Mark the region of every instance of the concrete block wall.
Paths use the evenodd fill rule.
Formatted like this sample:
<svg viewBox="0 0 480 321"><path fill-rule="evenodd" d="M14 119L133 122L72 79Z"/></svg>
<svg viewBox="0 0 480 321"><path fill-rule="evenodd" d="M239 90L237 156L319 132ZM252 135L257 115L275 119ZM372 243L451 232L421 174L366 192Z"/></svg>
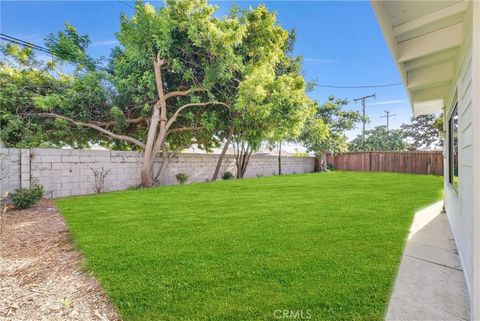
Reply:
<svg viewBox="0 0 480 321"><path fill-rule="evenodd" d="M12 191L20 187L29 187L39 183L43 186L47 197L60 197L95 193L95 181L93 170L108 170L105 180L105 191L123 190L140 184L140 173L142 162L142 155L136 152L59 149L44 149L40 148L26 149L0 148L1 194ZM218 159L218 155L208 154L181 154L171 159L161 179L163 185L177 184L175 174L184 173L188 175L188 182L202 182L210 180ZM245 177L266 176L278 174L278 161L276 156L253 155L251 159ZM299 157L283 156L282 161L282 171L284 174L314 172L314 157ZM226 155L220 172L220 176L228 170L235 174L236 170L234 159L232 155ZM161 162L157 161L154 166L155 170L159 168Z"/></svg>

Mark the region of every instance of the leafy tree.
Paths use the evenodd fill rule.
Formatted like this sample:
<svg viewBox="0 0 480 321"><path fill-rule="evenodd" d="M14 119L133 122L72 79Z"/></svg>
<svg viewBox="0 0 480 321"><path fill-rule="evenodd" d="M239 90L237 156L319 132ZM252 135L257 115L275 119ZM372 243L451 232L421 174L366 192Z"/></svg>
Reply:
<svg viewBox="0 0 480 321"><path fill-rule="evenodd" d="M231 16L237 17L245 31L245 36L236 51L241 58L243 69L235 74L235 78L239 83L232 106L232 113L231 122L224 122L229 125L227 140L224 150L228 147L230 139L233 143L237 168L237 177L241 178L245 175L251 155L260 148L261 144L266 141L273 142L289 137L296 137L308 116L314 112L312 103L305 93L307 85L301 73L299 58L289 56L295 38L285 30L277 23L275 14L270 12L265 6L261 5L256 8L242 11L236 10L232 12ZM223 156L219 157L219 165Z"/></svg>
<svg viewBox="0 0 480 321"><path fill-rule="evenodd" d="M73 113L75 110L72 104L80 100L89 105L91 109L101 108L107 94L99 82L101 75L92 71L89 75L73 76L62 74L57 71L57 62L53 61L45 63L35 58L33 51L30 47L23 48L13 45L2 45L1 49L4 59L0 63L0 124L0 141L4 142L7 147L61 147L67 145L77 148L85 147L91 142L97 142L102 138L92 136L86 128L71 128L65 120L59 118L53 119L41 117L37 114L47 110L49 105L61 105Z"/></svg>
<svg viewBox="0 0 480 321"><path fill-rule="evenodd" d="M13 63L1 66L2 84L1 93L8 106L7 111L1 113L2 138L9 145L45 145L82 147L92 143L98 143L116 149L130 149L143 151L142 184L146 186L157 181L171 156L195 143L207 151L217 146L222 139L233 140L244 150L236 149L239 176L243 177L251 154L266 140L276 139L282 131L294 136L312 110L312 105L305 93L306 85L297 65L294 69L286 53L291 42L288 33L276 21L275 15L264 6L242 11L236 9L227 17L220 19L214 16L216 7L208 5L206 0L192 0L178 1L168 0L162 8L158 9L138 1L133 17L122 16L117 37L121 45L113 50L107 68L98 68L99 62L87 55L89 36L80 35L74 27L67 24L65 30L49 36L46 40L47 47L59 58L45 64L35 59L30 50L10 46L5 52ZM160 154L164 161L156 175L152 172L153 162ZM66 64L75 68L71 74L63 73L61 67Z"/></svg>
<svg viewBox="0 0 480 321"><path fill-rule="evenodd" d="M404 140L404 135L402 129L387 130L385 126L378 126L371 130L367 130L365 133L365 144L363 141L363 135L358 135L355 139L350 142L349 149L351 151L400 151L408 149L408 144Z"/></svg>
<svg viewBox="0 0 480 321"><path fill-rule="evenodd" d="M316 105L316 112L313 119L307 122L299 139L302 144L306 147L309 152L315 153L316 157L321 159L322 168L326 170L326 153L331 152L335 154L345 152L348 148L347 138L344 131L355 129L357 123L363 119L361 114L357 111L350 111L343 108L349 103L347 99L338 99L331 95L324 104Z"/></svg>
<svg viewBox="0 0 480 321"><path fill-rule="evenodd" d="M441 140L439 135L439 131L436 126L437 119L440 119L440 123L443 119L432 114L427 115L422 115L411 118L411 123L407 124L402 124L401 128L403 131L404 136L411 145L414 148L419 150L424 149L430 149L436 146L441 146Z"/></svg>
<svg viewBox="0 0 480 321"><path fill-rule="evenodd" d="M65 31L48 37L46 45L64 61L75 65L76 69L72 76L60 75L56 80L66 78L67 88L63 90L39 93L33 88L31 98L20 116L27 116L29 122L40 117L71 125L73 130L90 129L88 141L107 138L114 140L119 147L126 146L143 151L142 185L151 185L153 177L152 169L154 160L160 151L166 156L166 151L177 151L196 143L202 148L208 149L215 145L214 136L219 110L229 107L228 103L216 99L223 96L216 88L225 87L236 71L243 67L234 52L234 48L242 38L244 31L235 19L219 20L213 16L215 9L204 0L169 1L160 9L137 2L134 17L122 16L120 30L117 37L121 45L113 51L110 66L112 73L97 70L95 63L86 53L88 37L79 35L73 26L68 25Z"/></svg>

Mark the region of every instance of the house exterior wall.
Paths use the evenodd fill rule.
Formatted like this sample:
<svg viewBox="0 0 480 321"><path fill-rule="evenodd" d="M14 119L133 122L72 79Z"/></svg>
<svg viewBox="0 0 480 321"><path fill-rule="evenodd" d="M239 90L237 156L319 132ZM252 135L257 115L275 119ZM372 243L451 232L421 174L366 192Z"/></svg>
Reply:
<svg viewBox="0 0 480 321"><path fill-rule="evenodd" d="M110 171L105 179L105 191L121 190L140 185L140 174L143 158L140 153L125 151L69 150L65 149L44 149L40 148L28 149L0 148L0 167L1 171L0 182L1 193L10 192L20 187L29 187L35 184L41 184L44 188L46 197L61 197L94 193L94 177L92 168L97 170L104 169ZM204 182L211 179L219 156L211 154L180 154L171 160L161 179L162 185L178 184L175 175L179 173L184 173L188 175L188 182ZM278 173L278 156L253 155L247 168L246 177L265 176L270 176ZM287 174L313 172L315 158L311 157L304 157L282 156L282 173ZM232 155L226 155L220 173L220 177L226 171L236 172L235 161ZM158 169L160 161L154 163L154 168Z"/></svg>
<svg viewBox="0 0 480 321"><path fill-rule="evenodd" d="M465 36L456 65L456 76L450 92L450 100L445 107L444 118L444 127L447 132L446 138L450 136L448 122L456 104L458 104L458 173L459 185L457 191L449 182L449 141L445 138L444 151L445 159L444 174L445 208L454 237L462 264L468 289L472 302L472 317L475 321L480 318L477 311L476 317L474 311L479 306L477 290L479 285L474 275L479 267L479 262L475 261L474 252L478 246L475 242L476 235L480 232L478 225L478 208L475 203L479 195L478 184L476 175L479 166L478 157L478 144L479 136L478 111L479 107L478 100L478 78L474 71L479 59L477 44L473 43L473 32L478 37L479 28L478 21L473 20L473 10L468 10L465 25Z"/></svg>
<svg viewBox="0 0 480 321"><path fill-rule="evenodd" d="M473 203L473 252L472 293L471 297L472 303L472 311L471 315L473 320L480 320L480 1L474 1L472 18L473 24L472 28L473 32L472 39L472 61L471 65L472 71L472 83L471 87L472 107L472 128L473 132L472 147L472 161L473 169L472 173L473 179L472 187Z"/></svg>

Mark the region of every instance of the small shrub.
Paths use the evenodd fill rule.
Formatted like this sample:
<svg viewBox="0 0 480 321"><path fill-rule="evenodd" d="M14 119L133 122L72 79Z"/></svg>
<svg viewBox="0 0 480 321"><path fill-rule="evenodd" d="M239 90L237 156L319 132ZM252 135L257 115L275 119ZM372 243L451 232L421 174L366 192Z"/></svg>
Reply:
<svg viewBox="0 0 480 321"><path fill-rule="evenodd" d="M181 184L185 184L186 183L188 179L188 175L184 173L180 173L176 174L176 176L177 181Z"/></svg>
<svg viewBox="0 0 480 321"><path fill-rule="evenodd" d="M16 189L11 195L11 199L15 207L19 209L25 209L31 207L37 203L41 199L43 195L43 188L41 185L37 185L30 189L24 188Z"/></svg>
<svg viewBox="0 0 480 321"><path fill-rule="evenodd" d="M223 174L222 179L225 180L229 180L234 178L233 172L232 174L230 171L227 171Z"/></svg>
<svg viewBox="0 0 480 321"><path fill-rule="evenodd" d="M94 176L95 183L94 184L94 190L96 193L100 193L104 191L105 181L106 176L109 174L110 170L105 170L103 167L100 169L89 168L91 169Z"/></svg>
<svg viewBox="0 0 480 321"><path fill-rule="evenodd" d="M336 166L335 165L331 163L327 163L327 170L336 170Z"/></svg>

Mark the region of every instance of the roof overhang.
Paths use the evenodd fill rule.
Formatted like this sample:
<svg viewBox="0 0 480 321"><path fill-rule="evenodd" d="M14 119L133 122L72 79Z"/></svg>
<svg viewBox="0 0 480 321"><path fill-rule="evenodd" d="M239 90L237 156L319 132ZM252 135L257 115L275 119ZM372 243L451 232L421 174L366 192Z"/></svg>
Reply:
<svg viewBox="0 0 480 321"><path fill-rule="evenodd" d="M407 90L413 113L417 115L439 112L446 105L454 79L455 70L460 47L464 38L465 28L464 24L465 14L470 4L466 1L382 1L370 0L388 46L400 72L404 84Z"/></svg>

